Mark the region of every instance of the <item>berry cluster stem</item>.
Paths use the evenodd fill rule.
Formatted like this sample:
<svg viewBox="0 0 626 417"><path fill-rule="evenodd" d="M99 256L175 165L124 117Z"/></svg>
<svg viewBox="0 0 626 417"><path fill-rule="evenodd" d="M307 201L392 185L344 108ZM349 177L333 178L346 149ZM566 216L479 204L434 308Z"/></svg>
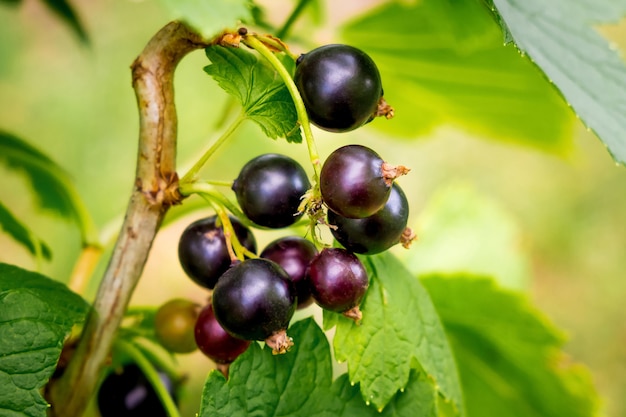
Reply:
<svg viewBox="0 0 626 417"><path fill-rule="evenodd" d="M180 183L183 184L191 182L195 180L199 172L209 159L215 152L234 132L246 118L245 112L241 112L239 116L234 120L222 134L209 148L187 173L181 178Z"/></svg>
<svg viewBox="0 0 626 417"><path fill-rule="evenodd" d="M140 118L139 140L135 182L123 224L101 283L92 309L88 316L76 351L63 375L50 386L51 414L55 416L82 416L95 390L108 357L117 331L136 285L140 277L158 229L169 206L176 202L177 176L175 171L176 153L177 121L173 85L175 68L182 58L190 52L208 45L200 36L179 22L172 22L156 33L132 65L132 77Z"/></svg>
<svg viewBox="0 0 626 417"><path fill-rule="evenodd" d="M283 80L294 102L300 124L301 124L307 145L309 156L313 166L314 174L313 178L315 183L319 183L320 165L320 158L316 146L308 117L304 103L290 74L280 61L263 42L254 35L248 34L243 37L242 42L248 46L254 49L269 62Z"/></svg>

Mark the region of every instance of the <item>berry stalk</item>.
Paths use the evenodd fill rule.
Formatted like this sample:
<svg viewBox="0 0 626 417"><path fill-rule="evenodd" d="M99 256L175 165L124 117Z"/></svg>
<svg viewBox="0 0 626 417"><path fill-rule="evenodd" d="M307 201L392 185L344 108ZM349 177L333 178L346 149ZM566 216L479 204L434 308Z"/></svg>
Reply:
<svg viewBox="0 0 626 417"><path fill-rule="evenodd" d="M290 74L275 55L270 50L265 44L254 35L248 34L242 37L242 42L251 48L254 49L269 62L283 80L293 100L304 135L314 172L314 183L318 182L320 170L320 158L316 146L310 125L308 115L304 104L296 86Z"/></svg>
<svg viewBox="0 0 626 417"><path fill-rule="evenodd" d="M222 134L209 148L202 156L182 178L180 184L190 183L196 179L198 173L201 169L215 152L234 132L246 118L245 113L241 112L239 116L234 120Z"/></svg>

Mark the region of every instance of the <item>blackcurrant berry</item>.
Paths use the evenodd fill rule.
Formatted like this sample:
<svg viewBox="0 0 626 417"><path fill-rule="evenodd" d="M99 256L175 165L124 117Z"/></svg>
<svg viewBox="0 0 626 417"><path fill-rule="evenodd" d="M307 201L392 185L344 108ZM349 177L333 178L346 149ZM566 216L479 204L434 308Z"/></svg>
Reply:
<svg viewBox="0 0 626 417"><path fill-rule="evenodd" d="M157 417L161 416L166 417L168 416L154 389L141 370L136 364L126 364L119 371L113 371L106 376L98 390L97 399L98 408L102 417L131 417L141 415ZM159 373L160 377L170 393L175 400L173 383L165 373Z"/></svg>
<svg viewBox="0 0 626 417"><path fill-rule="evenodd" d="M302 215L298 210L302 196L310 189L311 185L306 173L300 164L288 156L277 154L264 154L249 161L242 169L233 184L232 188L236 195L237 200L243 212L250 220L259 225L271 228L280 228L288 226L296 222Z"/></svg>
<svg viewBox="0 0 626 417"><path fill-rule="evenodd" d="M300 237L292 236L277 239L268 244L265 249L261 252L260 257L272 260L282 267L294 283L298 299L298 309L305 308L313 302L311 295L310 286L306 272L310 262L317 255L318 251L314 244L308 240Z"/></svg>
<svg viewBox="0 0 626 417"><path fill-rule="evenodd" d="M213 310L212 304L210 302L201 310L195 325L195 341L199 349L208 357L218 364L228 364L232 362L248 348L250 341L236 338L225 331L216 319Z"/></svg>
<svg viewBox="0 0 626 417"><path fill-rule="evenodd" d="M213 309L217 319L224 329L237 338L248 340L265 340L268 345L278 352L284 352L290 345L290 341L286 336L285 331L296 308L297 298L294 285L285 271L277 264L267 259L258 258L246 260L230 268L219 280L215 287L213 295Z"/></svg>
<svg viewBox="0 0 626 417"><path fill-rule="evenodd" d="M367 122L376 111L382 95L382 84L380 75L377 67L373 60L364 52L352 46L337 44L332 44L317 48L303 55L298 59L294 77L294 81L302 98L311 122L323 129L334 132L343 132L355 129Z"/></svg>
<svg viewBox="0 0 626 417"><path fill-rule="evenodd" d="M339 243L351 252L370 255L384 251L399 242L406 227L409 213L408 201L400 186L394 183L388 199L384 207L369 217L358 219L347 218L330 211L328 213L328 224L335 227L330 228L333 235Z"/></svg>
<svg viewBox="0 0 626 417"><path fill-rule="evenodd" d="M353 254L344 249L336 248L327 248L322 250L310 264L308 273L311 284L311 291L314 299L318 305L327 310L343 313L350 312L357 308L357 319L361 318L358 306L364 296L369 284L367 273L361 261Z"/></svg>
<svg viewBox="0 0 626 417"><path fill-rule="evenodd" d="M214 215L194 222L187 227L180 238L178 248L179 261L183 269L192 280L201 286L212 289L220 276L230 267L231 261L224 236L223 228L217 224L218 218ZM229 217L238 240L243 246L252 252L256 253L256 241L251 231L244 226L234 217Z"/></svg>
<svg viewBox="0 0 626 417"><path fill-rule="evenodd" d="M333 151L323 164L320 175L320 191L324 202L329 209L344 217L351 218L364 218L372 215L383 207L388 198L393 181L398 176L407 173L408 169L402 166L393 166L384 162L380 156L370 148L360 145L347 145Z"/></svg>
<svg viewBox="0 0 626 417"><path fill-rule="evenodd" d="M155 337L168 351L176 353L189 353L194 351L197 347L195 342L194 333L194 328L198 315L199 306L192 302L184 299L172 299L164 304L157 310L154 320Z"/></svg>

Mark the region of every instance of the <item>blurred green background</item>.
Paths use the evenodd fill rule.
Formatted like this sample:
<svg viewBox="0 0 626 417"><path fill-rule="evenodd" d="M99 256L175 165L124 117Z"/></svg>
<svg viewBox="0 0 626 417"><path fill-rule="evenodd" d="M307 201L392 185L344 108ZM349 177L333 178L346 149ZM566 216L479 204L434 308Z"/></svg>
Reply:
<svg viewBox="0 0 626 417"><path fill-rule="evenodd" d="M608 416L626 416L622 395L626 389L626 323L623 302L626 284L626 170L614 163L603 144L575 120L565 146L526 146L487 138L479 129L470 134L451 123L402 139L385 135L385 127L395 121L378 120L358 131L337 135L314 130L322 158L343 144L362 143L378 151L387 161L411 166L411 174L399 180L411 202L411 222L420 238L409 252L397 250L415 272L467 269L497 276L505 286L527 290L536 304L570 336L565 352L591 368ZM0 3L0 127L32 143L68 170L99 227L116 230L133 186L138 124L129 66L152 35L168 21L168 13L159 1L83 0L73 2L90 36L91 46L82 46L74 34L37 1L26 1L18 7ZM216 125L222 116L225 95L201 69L208 63L202 51L196 51L183 60L176 74L176 96L179 118L179 165L183 171L214 138ZM72 223L36 209L26 181L19 174L0 165L0 199L53 248L53 260L40 266L43 273L66 282L80 249L79 234ZM201 301L207 296L185 277L176 259L177 237L190 221L207 214L206 210L194 213L164 230L158 237L133 303L156 305L176 295ZM203 174L206 178L232 180L246 160L261 153L273 151L289 154L308 168L306 147L264 138L257 127L248 122L218 153ZM293 51L303 52L312 45L341 40L340 26L379 1L328 2L324 21L305 16L298 27L307 43L301 43L296 30ZM0 232L0 260L30 269L38 268L29 254ZM395 81L385 95L396 98L399 124L413 117L408 103L419 99L412 90L401 91L402 80ZM196 353L180 359L182 369L193 363L195 386L199 386L213 365ZM293 1L265 0L263 4L271 21L277 24L285 18ZM603 32L622 48L626 47L626 30L618 25ZM258 233L259 247L283 232ZM195 412L197 396L189 393L188 416ZM92 297L98 282L91 283L87 297ZM541 124L551 124L550 120L536 115ZM300 314L317 313L314 307ZM386 65L381 65L384 82Z"/></svg>

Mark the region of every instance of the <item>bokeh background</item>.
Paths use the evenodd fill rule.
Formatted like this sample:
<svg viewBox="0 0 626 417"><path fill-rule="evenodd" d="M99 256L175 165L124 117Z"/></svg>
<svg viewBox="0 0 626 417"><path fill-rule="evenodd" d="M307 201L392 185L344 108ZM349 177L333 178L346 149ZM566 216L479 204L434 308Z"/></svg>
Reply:
<svg viewBox="0 0 626 417"><path fill-rule="evenodd" d="M411 224L421 237L410 252L398 252L415 272L465 268L498 276L503 286L527 291L533 302L570 336L565 352L589 367L604 402L603 410L609 417L626 416L623 394L626 390L626 324L623 298L626 294L626 168L616 165L602 143L578 121L573 122L570 145L556 152L490 139L445 125L415 137L399 139L385 134L384 124L392 121L376 120L375 125L337 136L315 130L321 157L343 144L360 143L376 149L386 160L411 166L411 174L400 181L411 202ZM124 211L133 183L138 124L129 66L151 36L168 21L168 11L156 0L74 0L74 4L91 38L90 47L83 46L69 29L38 1L24 1L19 7L0 3L0 127L21 137L41 149L68 171L101 230L115 230ZM0 165L0 199L54 249L52 261L39 265L0 231L0 261L35 269L61 281L67 281L80 250L79 233L71 223L36 208L27 183L19 174ZM179 119L179 164L183 170L208 146L222 117L225 95L201 69L208 63L202 51L194 52L181 63L176 75L176 91ZM132 303L157 305L176 295L203 302L207 294L188 281L177 262L176 249L178 236L188 223L209 213L205 208L174 222L159 235ZM246 160L263 152L287 153L308 167L306 147L265 138L257 127L247 122L218 153L203 174L207 178L232 180ZM302 53L310 46L341 39L341 25L380 2L362 1L328 2L315 17L305 16L296 28L293 49ZM199 387L213 365L198 353L180 358L180 368L195 369L191 384ZM261 0L273 23L284 21L293 2L286 0ZM621 48L626 48L626 24L600 30ZM197 394L189 391L185 415L195 415ZM258 233L259 247L285 232ZM97 285L97 277L86 289L86 298L92 297ZM411 109L399 107L397 117L409 117ZM314 306L300 315L317 314Z"/></svg>

